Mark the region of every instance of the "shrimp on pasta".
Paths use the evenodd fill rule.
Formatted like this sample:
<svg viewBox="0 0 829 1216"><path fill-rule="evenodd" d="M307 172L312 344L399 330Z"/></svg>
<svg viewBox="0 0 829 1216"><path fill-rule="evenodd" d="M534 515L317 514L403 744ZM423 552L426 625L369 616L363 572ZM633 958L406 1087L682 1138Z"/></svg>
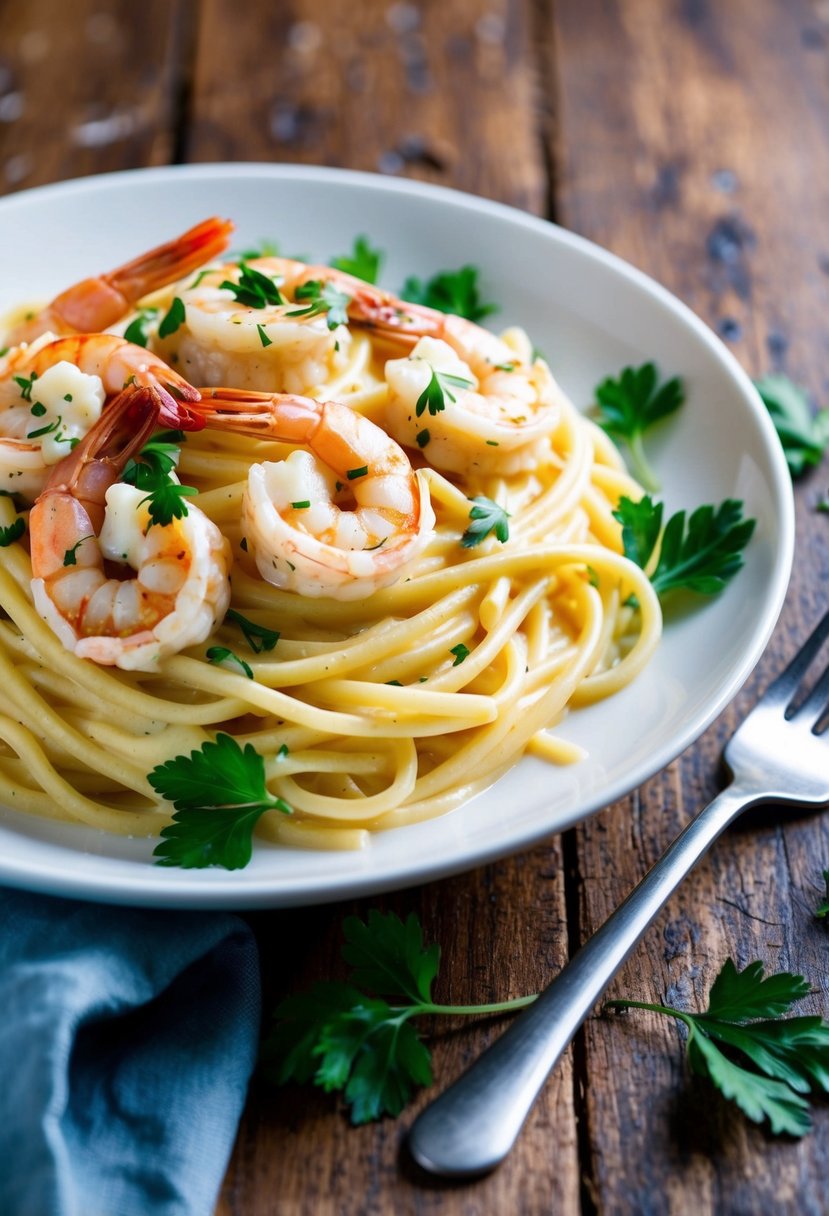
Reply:
<svg viewBox="0 0 829 1216"><path fill-rule="evenodd" d="M423 473L415 473L404 451L379 427L343 404L281 394L263 394L221 388L202 390L202 402L196 407L207 426L299 445L284 461L252 464L249 471L242 512L247 543L262 577L271 584L310 597L361 598L396 581L420 554L433 534L435 519Z"/></svg>
<svg viewBox="0 0 829 1216"><path fill-rule="evenodd" d="M192 503L184 516L161 526L151 522L144 492L118 481L129 458L138 452L158 425L161 403L157 389L129 387L114 401L82 442L51 471L46 485L30 513L32 592L36 610L68 650L80 658L128 670L154 671L162 658L206 639L223 617L230 602L229 545L215 525ZM136 576L122 578L109 576L105 564L132 567Z"/></svg>
<svg viewBox="0 0 829 1216"><path fill-rule="evenodd" d="M29 342L44 333L65 334L100 331L120 321L141 298L183 277L224 252L234 225L230 222L212 216L181 235L150 250L112 271L80 281L60 293L48 304L13 327L5 336L6 345Z"/></svg>

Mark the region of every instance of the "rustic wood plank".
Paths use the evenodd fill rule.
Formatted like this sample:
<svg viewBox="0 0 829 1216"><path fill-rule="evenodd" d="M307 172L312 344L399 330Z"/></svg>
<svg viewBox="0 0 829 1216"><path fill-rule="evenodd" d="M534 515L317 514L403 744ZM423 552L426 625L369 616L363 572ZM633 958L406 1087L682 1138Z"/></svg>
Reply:
<svg viewBox="0 0 829 1216"><path fill-rule="evenodd" d="M164 0L146 0L139 6L127 0L74 0L71 9L60 10L51 0L27 0L27 4L0 0L0 22L3 32L0 60L0 193L95 173L166 163L173 155L177 114L177 86L187 24L186 4Z"/></svg>
<svg viewBox="0 0 829 1216"><path fill-rule="evenodd" d="M456 0L426 9L371 0L358 6L335 0L322 12L307 0L247 5L243 22L228 0L210 0L203 7L197 42L188 159L296 160L395 173L463 188L542 212L548 190L534 106L529 6ZM400 1119L354 1130L332 1097L292 1087L275 1093L257 1086L251 1096L220 1201L219 1216L261 1216L281 1213L383 1216L390 1211L469 1216L482 1210L530 1213L574 1211L579 1197L571 1064L567 1060L546 1092L509 1164L488 1180L469 1186L445 1186L418 1175L401 1149L406 1130L429 1095L424 1093ZM440 941L445 961L440 996L466 1002L523 993L540 985L567 957L567 930L560 840L517 859L397 896L308 911L258 915L269 1008L284 994L343 971L337 960L342 917L378 906L420 914L428 939ZM492 1023L435 1028L434 1063L439 1084L445 1084L482 1050L499 1027Z"/></svg>
<svg viewBox="0 0 829 1216"><path fill-rule="evenodd" d="M534 91L529 4L498 0L485 6L477 0L451 0L427 6L381 0L329 0L323 11L313 0L247 4L243 22L232 0L206 0L199 35L193 96L192 132L187 147L188 160L248 159L323 164L400 175L447 184L542 213L546 204L547 184L533 117Z"/></svg>
<svg viewBox="0 0 829 1216"><path fill-rule="evenodd" d="M827 277L829 238L829 100L827 11L804 0L740 0L721 7L694 0L659 7L646 0L559 0L556 11L561 93L558 202L563 222L627 258L673 289L718 330L753 375L779 367L826 399ZM798 1144L769 1138L686 1074L677 1029L662 1018L645 1014L590 1022L585 1035L587 1191L600 1212L816 1212L826 1207L816 1183L829 1145L828 1112L818 1109L815 1134ZM785 812L733 831L680 890L614 986L614 993L699 1007L725 956L803 972L821 994L826 989L826 931L812 917L829 851L826 824L812 818L784 821ZM798 486L798 558L786 608L767 655L742 695L695 749L633 796L577 829L581 936L594 932L694 811L708 801L720 784L719 755L734 725L823 610L829 559L829 530L813 507L826 488L825 468ZM827 1011L822 995L802 1011Z"/></svg>

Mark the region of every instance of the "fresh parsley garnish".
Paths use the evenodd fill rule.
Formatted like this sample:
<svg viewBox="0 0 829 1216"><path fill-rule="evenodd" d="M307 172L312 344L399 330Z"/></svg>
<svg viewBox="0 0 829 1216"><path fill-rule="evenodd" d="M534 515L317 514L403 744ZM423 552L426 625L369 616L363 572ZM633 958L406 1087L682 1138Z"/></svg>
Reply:
<svg viewBox="0 0 829 1216"><path fill-rule="evenodd" d="M347 470L347 480L354 480L366 476L368 473L368 466L364 465L357 468Z"/></svg>
<svg viewBox="0 0 829 1216"><path fill-rule="evenodd" d="M251 649L255 653L272 650L276 645L280 636L279 632L257 625L234 609L229 609L226 614L225 621L231 621L238 625Z"/></svg>
<svg viewBox="0 0 829 1216"><path fill-rule="evenodd" d="M382 250L372 248L369 244L367 237L361 235L356 237L350 254L332 258L329 264L334 268L361 279L371 284L376 284L383 258Z"/></svg>
<svg viewBox="0 0 829 1216"><path fill-rule="evenodd" d="M185 306L180 297L174 297L168 311L163 318L159 325L158 331L159 337L165 338L173 334L185 321L186 317Z"/></svg>
<svg viewBox="0 0 829 1216"><path fill-rule="evenodd" d="M19 387L21 391L20 395L24 401L31 402L32 391L34 383L38 377L36 372L32 372L29 377L15 375L12 378Z"/></svg>
<svg viewBox="0 0 829 1216"><path fill-rule="evenodd" d="M26 521L21 517L17 517L12 524L6 527L0 525L0 547L6 548L21 538L26 530Z"/></svg>
<svg viewBox="0 0 829 1216"><path fill-rule="evenodd" d="M208 742L188 756L178 756L154 768L147 776L153 789L175 807L174 822L161 831L162 840L153 853L160 865L192 868L216 865L229 869L244 868L251 858L253 831L259 818L271 809L291 815L292 807L266 790L264 760L249 743L242 749L232 736L219 732L214 742Z"/></svg>
<svg viewBox="0 0 829 1216"><path fill-rule="evenodd" d="M246 677L250 679L254 679L254 674L252 669L249 664L229 648L221 646L214 646L207 649L205 656L210 664L222 665L227 662L231 662L238 666Z"/></svg>
<svg viewBox="0 0 829 1216"><path fill-rule="evenodd" d="M232 293L237 302L247 307L258 309L287 303L274 280L267 275L251 267L242 260L238 282L224 280L219 287Z"/></svg>
<svg viewBox="0 0 829 1216"><path fill-rule="evenodd" d="M417 432L416 437L417 446L422 449L426 447L430 441L431 437L428 429L424 428L423 430Z"/></svg>
<svg viewBox="0 0 829 1216"><path fill-rule="evenodd" d="M318 280L309 280L298 287L295 292L295 301L300 302L309 302L305 307L289 311L286 315L290 317L301 316L310 318L319 315L325 315L328 329L332 330L348 322L347 309L352 297L341 291L331 282L322 283Z"/></svg>
<svg viewBox="0 0 829 1216"><path fill-rule="evenodd" d="M193 487L180 484L172 478L179 446L185 439L183 432L175 430L161 432L146 444L135 459L129 461L122 476L122 480L148 493L139 505L149 504L150 525L169 525L173 518L187 517L188 511L184 498L196 495L198 491Z"/></svg>
<svg viewBox="0 0 829 1216"><path fill-rule="evenodd" d="M27 439L42 437L52 432L57 432L62 422L62 416L58 415L57 419L50 423L27 433L26 437Z"/></svg>
<svg viewBox="0 0 829 1216"><path fill-rule="evenodd" d="M451 391L451 387L462 388L470 388L473 384L472 380L431 368L431 375L428 384L417 400L415 412L418 418L428 409L429 414L433 416L445 409L445 398L454 403L457 399Z"/></svg>
<svg viewBox="0 0 829 1216"><path fill-rule="evenodd" d="M631 456L634 473L645 488L653 492L659 488L659 483L645 456L642 440L643 432L655 423L676 411L685 401L684 387L679 377L674 377L658 387L658 373L654 362L648 362L637 368L625 367L617 378L609 377L600 383L596 390L598 409L597 420L604 430L614 438L626 442Z"/></svg>
<svg viewBox="0 0 829 1216"><path fill-rule="evenodd" d="M77 550L84 541L92 538L92 534L81 538L72 546L65 551L63 561L63 567L77 566Z"/></svg>
<svg viewBox="0 0 829 1216"><path fill-rule="evenodd" d="M257 330L262 347L265 348L273 344L273 340L269 338L264 328L261 324L257 324Z"/></svg>
<svg viewBox="0 0 829 1216"><path fill-rule="evenodd" d="M450 653L454 655L453 667L460 665L468 657L471 652L469 648L464 643L460 643L450 649Z"/></svg>
<svg viewBox="0 0 829 1216"><path fill-rule="evenodd" d="M509 513L497 503L485 496L479 494L471 500L474 504L469 514L471 522L461 537L461 545L466 548L477 547L491 532L503 544L509 540Z"/></svg>
<svg viewBox="0 0 829 1216"><path fill-rule="evenodd" d="M403 300L461 316L477 322L498 311L496 304L482 300L478 285L478 269L468 265L456 271L441 271L425 282L413 277L407 278L400 293Z"/></svg>
<svg viewBox="0 0 829 1216"><path fill-rule="evenodd" d="M790 472L793 477L799 476L808 468L819 464L829 445L829 408L820 409L816 414L812 413L806 393L784 375L770 375L754 383L770 415L784 450Z"/></svg>
<svg viewBox="0 0 829 1216"><path fill-rule="evenodd" d="M135 345L146 348L148 344L150 333L150 325L160 311L156 308L145 308L140 310L124 331L124 338Z"/></svg>
<svg viewBox="0 0 829 1216"><path fill-rule="evenodd" d="M290 996L276 1008L274 1026L263 1047L264 1074L275 1083L310 1081L328 1091L342 1091L355 1125L388 1115L398 1116L416 1087L432 1083L431 1054L410 1020L422 1014L462 1015L511 1011L530 1003L534 997L481 1006L448 1006L433 1003L431 993L440 958L439 946L424 947L420 923L413 913L403 923L395 914L370 910L366 922L351 916L344 920L342 958L352 967L347 982L319 981L307 993Z"/></svg>
<svg viewBox="0 0 829 1216"><path fill-rule="evenodd" d="M708 1077L726 1098L734 1101L752 1122L760 1123L767 1119L774 1134L785 1133L799 1138L811 1129L808 1103L804 1095L814 1091L829 1093L829 1025L818 1016L780 1017L811 991L804 977L784 972L764 977L761 961L752 962L741 972L728 958L711 988L707 1011L696 1014L657 1004L624 1000L610 1000L604 1008L641 1008L678 1018L688 1027L687 1058L694 1073Z"/></svg>
<svg viewBox="0 0 829 1216"><path fill-rule="evenodd" d="M686 524L686 512L681 510L672 516L662 533L657 564L649 576L660 598L672 590L683 588L705 595L717 594L744 564L741 554L753 532L756 521L742 518L743 502L727 499L718 507L704 505L692 512ZM622 525L622 540L625 556L644 569L648 567L660 536L663 506L646 495L638 502L622 497L613 515Z"/></svg>

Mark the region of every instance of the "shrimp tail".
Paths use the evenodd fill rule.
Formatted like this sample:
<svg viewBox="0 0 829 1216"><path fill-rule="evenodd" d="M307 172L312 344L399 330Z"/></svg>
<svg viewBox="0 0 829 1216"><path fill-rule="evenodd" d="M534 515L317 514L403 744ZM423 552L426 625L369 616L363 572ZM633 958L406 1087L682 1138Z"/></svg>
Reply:
<svg viewBox="0 0 829 1216"><path fill-rule="evenodd" d="M85 511L96 534L103 523L107 490L119 479L128 461L137 454L158 427L162 414L160 392L153 386L139 386L131 385L115 398L92 428L69 455L53 467L38 501L38 506L54 494L69 494Z"/></svg>
<svg viewBox="0 0 829 1216"><path fill-rule="evenodd" d="M115 324L144 296L188 274L225 250L234 225L229 221L213 217L202 222L181 235L150 250L114 270L80 281L59 294L41 312L19 324L6 334L4 340L7 346L30 340L49 330L62 334L100 332Z"/></svg>

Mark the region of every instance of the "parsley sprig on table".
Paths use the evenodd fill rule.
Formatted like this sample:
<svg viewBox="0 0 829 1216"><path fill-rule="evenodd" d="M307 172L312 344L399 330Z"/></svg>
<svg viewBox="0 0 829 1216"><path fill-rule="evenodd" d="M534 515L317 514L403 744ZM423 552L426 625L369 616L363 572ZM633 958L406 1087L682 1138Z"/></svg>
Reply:
<svg viewBox="0 0 829 1216"><path fill-rule="evenodd" d="M424 282L414 277L407 278L401 290L401 298L406 301L427 306L444 312L456 314L477 323L497 311L497 306L482 299L478 285L478 268L467 265L456 271L443 271Z"/></svg>
<svg viewBox="0 0 829 1216"><path fill-rule="evenodd" d="M440 952L437 944L425 948L420 923L413 913L403 923L395 914L370 910L366 923L353 916L344 920L342 957L352 968L347 982L318 982L307 993L290 996L276 1008L275 1023L263 1049L264 1074L279 1084L292 1080L302 1083L310 1081L328 1091L342 1091L355 1125L389 1114L398 1116L416 1087L432 1083L431 1054L411 1021L424 1014L467 1015L513 1011L534 1001L534 996L492 1004L464 1006L434 1004L431 988L438 970Z"/></svg>
<svg viewBox="0 0 829 1216"><path fill-rule="evenodd" d="M663 504L645 496L637 503L623 496L613 514L622 525L622 540L625 556L644 569L648 569L662 531L657 562L649 577L660 598L668 592L682 588L706 595L717 594L743 565L742 552L753 533L755 520L742 518L743 502L727 499L718 507L704 505L692 512L686 523L686 512L681 510L672 516L662 532Z"/></svg>
<svg viewBox="0 0 829 1216"><path fill-rule="evenodd" d="M376 284L383 258L383 251L371 247L366 236L360 235L355 238L351 254L332 258L329 262L331 266L353 276L361 279L371 284Z"/></svg>
<svg viewBox="0 0 829 1216"><path fill-rule="evenodd" d="M729 958L711 987L707 1011L695 1014L662 1005L623 999L606 1002L605 1009L641 1008L680 1019L688 1028L687 1057L693 1072L708 1078L754 1122L769 1121L772 1133L802 1136L812 1128L806 1094L813 1091L829 1093L829 1025L820 1016L780 1017L811 991L803 976L785 973L764 977L762 963L756 960L740 972Z"/></svg>
<svg viewBox="0 0 829 1216"><path fill-rule="evenodd" d="M156 525L166 526L175 518L185 518L189 512L184 498L198 494L197 488L180 484L172 475L175 469L180 444L186 440L182 431L174 430L161 432L146 444L135 459L128 462L122 480L148 493L141 503L147 503L151 526Z"/></svg>
<svg viewBox="0 0 829 1216"><path fill-rule="evenodd" d="M259 818L272 809L290 815L293 809L282 799L271 794L266 787L264 760L251 744L241 747L232 736L219 732L214 742L207 742L188 756L180 755L154 768L147 776L153 789L175 806L174 822L161 831L162 841L153 852L159 865L198 868L216 865L230 870L246 867L252 855L252 835Z"/></svg>
<svg viewBox="0 0 829 1216"><path fill-rule="evenodd" d="M674 377L658 387L658 372L654 362L648 362L638 367L625 367L617 378L609 377L600 383L596 390L599 425L616 440L624 441L629 449L634 474L646 489L653 491L659 489L659 482L645 455L642 439L644 431L657 422L679 409L686 397L680 377Z"/></svg>
<svg viewBox="0 0 829 1216"><path fill-rule="evenodd" d="M755 382L755 386L768 410L783 447L790 472L793 477L801 476L808 468L819 464L829 445L829 408L823 408L813 415L805 392L784 375L771 375Z"/></svg>

